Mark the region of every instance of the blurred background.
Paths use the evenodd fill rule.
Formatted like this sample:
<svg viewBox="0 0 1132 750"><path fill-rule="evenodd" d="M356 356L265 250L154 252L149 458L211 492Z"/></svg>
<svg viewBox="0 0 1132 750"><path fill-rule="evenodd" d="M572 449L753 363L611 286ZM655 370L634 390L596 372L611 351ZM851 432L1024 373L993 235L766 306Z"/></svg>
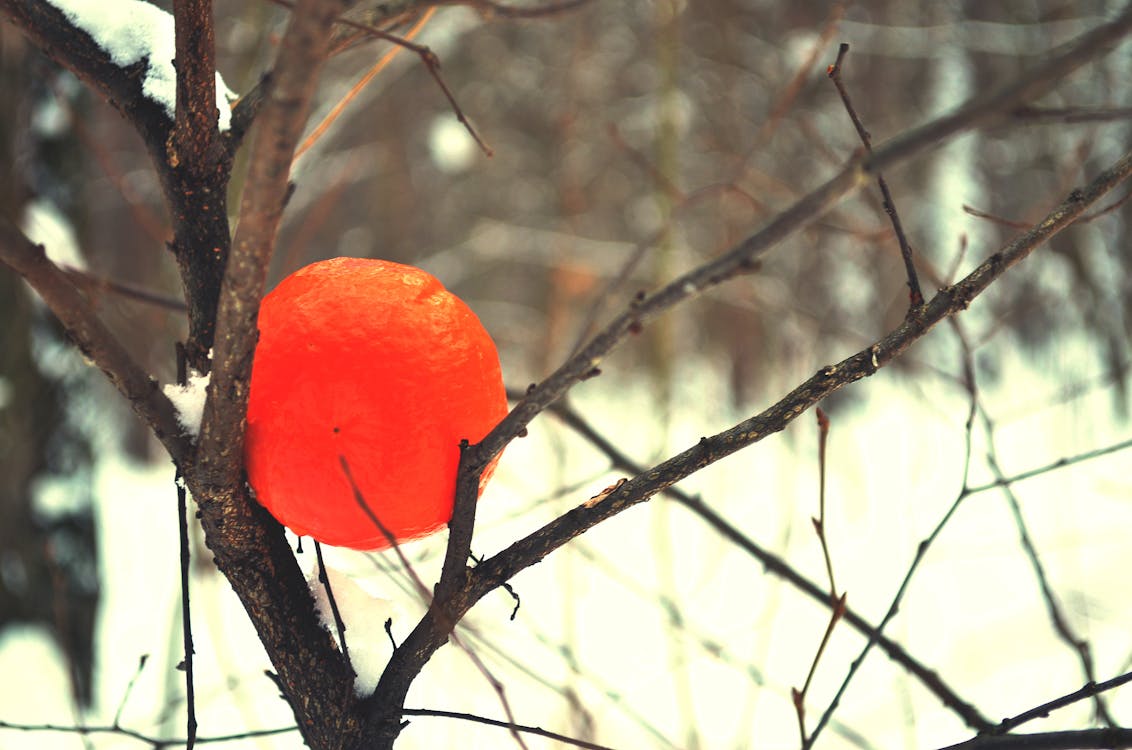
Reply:
<svg viewBox="0 0 1132 750"><path fill-rule="evenodd" d="M730 248L841 167L860 144L826 71L846 41L843 81L878 144L1013 76L1121 9L1121 2L845 2L732 0L592 2L523 19L483 6L437 8L415 37L441 58L440 76L492 156L478 146L419 57L403 49L295 163L295 189L272 263L269 285L311 261L340 255L381 257L427 268L474 308L499 345L509 388L539 381L634 298ZM1128 440L1129 333L1132 322L1127 187L1101 202L1109 210L1062 233L978 300L955 327L941 326L894 365L823 403L830 417L825 530L839 590L869 623L880 622L923 541L961 495L964 501L930 548L888 633L993 722L1132 667L1127 581L1132 495L1125 452L1079 463L1001 490L964 495L966 489ZM0 689L0 721L109 724L124 704L121 724L151 737L183 737L176 562L176 507L170 462L97 371L87 367L22 281L0 268L0 673L22 676ZM516 720L613 747L796 747L800 739L789 689L803 686L829 613L682 505L659 497L602 526L514 581L521 609L502 591L472 612L464 639L503 683ZM632 459L648 466L764 408L819 368L857 352L899 324L909 304L903 265L877 190L867 189L767 256L760 268L684 304L629 340L570 399L578 414ZM174 345L186 331L160 190L141 142L116 111L1 25L0 207L85 283L103 318L162 383L174 379ZM992 130L966 134L887 174L927 294L970 269L1127 150L1132 132L1132 44L1122 44ZM809 519L818 514L818 429L808 414L787 430L681 484L748 538L827 590L822 548ZM626 474L574 430L548 413L507 454L483 502L475 552L490 555ZM194 569L201 733L209 736L286 726L291 717L262 671L268 663L198 537ZM872 652L821 741L832 747L927 747L959 742L973 732L901 667ZM218 67L233 91L248 92L271 63L287 11L266 1L217 4ZM331 555L344 580L384 600L351 631L378 664L387 652L386 615L403 638L420 608L394 558L343 552ZM502 701L465 654L452 646L437 656L410 696L410 705L503 717ZM809 729L825 709L867 639L839 623L805 697ZM392 46L359 39L327 65L312 130ZM403 747L514 746L505 730L422 716L402 736ZM0 747L138 747L133 737L0 730ZM1029 731L1128 721L1132 699L1116 691L1105 706L1081 702ZM442 547L428 540L409 549L424 577L437 570ZM233 740L232 747L298 747L295 732ZM421 3L409 3L387 28L404 34L422 19ZM969 362L979 409L970 427ZM352 11L369 20L389 5ZM241 166L229 202L238 206Z"/></svg>

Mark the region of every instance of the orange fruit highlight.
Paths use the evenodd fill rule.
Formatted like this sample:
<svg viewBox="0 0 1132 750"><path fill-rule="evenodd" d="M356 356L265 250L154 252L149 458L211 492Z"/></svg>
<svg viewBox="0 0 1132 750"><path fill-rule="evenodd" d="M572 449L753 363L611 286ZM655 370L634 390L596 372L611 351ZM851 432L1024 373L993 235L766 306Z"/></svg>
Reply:
<svg viewBox="0 0 1132 750"><path fill-rule="evenodd" d="M446 525L452 514L460 439L478 442L508 413L497 349L475 314L434 277L418 268L381 260L338 258L309 265L286 278L263 299L258 322L260 335L252 370L244 456L249 480L259 502L292 531L327 544L369 550L389 547L387 538L359 504L339 458L344 457L369 509L399 543L426 535ZM481 477L480 492L493 472L494 463Z"/></svg>

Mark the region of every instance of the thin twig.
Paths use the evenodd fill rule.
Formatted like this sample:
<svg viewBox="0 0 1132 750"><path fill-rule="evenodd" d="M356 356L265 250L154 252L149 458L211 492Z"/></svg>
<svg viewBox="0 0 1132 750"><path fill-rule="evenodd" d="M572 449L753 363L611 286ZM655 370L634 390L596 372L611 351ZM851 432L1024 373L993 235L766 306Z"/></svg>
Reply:
<svg viewBox="0 0 1132 750"><path fill-rule="evenodd" d="M478 11L487 18L501 18L515 20L541 19L566 13L583 7L594 0L559 0L536 5L526 6L511 5L490 0L437 0L434 5L466 6Z"/></svg>
<svg viewBox="0 0 1132 750"><path fill-rule="evenodd" d="M598 319L605 313L609 304L617 293L623 289L649 250L667 238L681 214L699 205L709 199L730 195L741 199L756 211L763 206L754 196L735 185L728 183L717 183L698 188L690 193L678 204L673 207L659 228L648 237L636 244L612 279L596 294L587 314L579 328L576 340L570 350L570 356L575 356L594 334Z"/></svg>
<svg viewBox="0 0 1132 750"><path fill-rule="evenodd" d="M830 426L830 420L824 411L819 407L815 409L819 430L819 517L813 522L820 541L827 574L829 582L831 599L838 599L831 557L825 532L826 467L827 445Z"/></svg>
<svg viewBox="0 0 1132 750"><path fill-rule="evenodd" d="M1122 120L1132 120L1132 108L1115 108L1065 107L1058 108L1027 105L1016 108L1010 113L1013 118L1039 124L1049 123L1062 124L1107 122Z"/></svg>
<svg viewBox="0 0 1132 750"><path fill-rule="evenodd" d="M986 734L1000 735L1013 731L1016 727L1033 720L1048 717L1051 712L1088 698L1094 697L1102 693L1132 682L1132 672L1129 672L1101 683L1090 682L1077 690L1010 718L1005 719Z"/></svg>
<svg viewBox="0 0 1132 750"><path fill-rule="evenodd" d="M1126 440L1079 454L1061 458L1051 463L1010 476L1004 476L982 485L968 488L967 493L971 495L1014 484L1040 475L1076 464L1132 448L1132 438Z"/></svg>
<svg viewBox="0 0 1132 750"><path fill-rule="evenodd" d="M508 578L593 526L654 495L705 466L780 431L804 411L843 386L869 376L899 356L937 324L966 309L972 301L1010 268L1031 254L1035 248L1072 223L1087 207L1132 174L1132 153L1128 153L1083 189L1076 189L1041 222L987 259L957 284L939 291L915 319L907 319L895 330L866 349L820 371L763 412L689 448L625 483L600 503L580 505L481 564L470 573L470 602L475 600ZM517 407L508 419L517 415Z"/></svg>
<svg viewBox="0 0 1132 750"><path fill-rule="evenodd" d="M838 594L835 582L833 567L826 534L825 514L826 466L826 452L830 422L828 417L819 406L816 413L819 430L819 515L811 520L821 547L829 583L830 617L801 689L791 689L792 700L795 708L802 743L806 744L805 713L805 700L823 654L837 624L845 614L847 605L847 597L845 593Z"/></svg>
<svg viewBox="0 0 1132 750"><path fill-rule="evenodd" d="M387 51L378 61L335 105L304 140L296 150L295 155L296 160L306 152L323 136L326 131L339 117L344 110L379 73L384 70L402 49L409 49L419 54L433 54L425 48L410 42L431 18L435 9L428 9L403 36L388 35L383 31L380 38L397 40L395 46ZM340 19L339 23L362 28L367 34L374 35L370 26Z"/></svg>
<svg viewBox="0 0 1132 750"><path fill-rule="evenodd" d="M192 750L196 739L197 723L195 709L195 694L193 660L194 650L191 625L190 590L190 554L188 528L188 511L185 485L179 471L175 480L178 503L177 504L180 550L181 611L182 618L183 656L182 666L185 674L186 702L186 750ZM183 379L179 383L185 385Z"/></svg>
<svg viewBox="0 0 1132 750"><path fill-rule="evenodd" d="M1132 729L1120 728L1104 728L1100 729L1073 730L1030 734L982 735L961 743L949 746L940 750L1110 750L1120 748L1132 748Z"/></svg>
<svg viewBox="0 0 1132 750"><path fill-rule="evenodd" d="M878 634L882 633L898 611L908 588L920 564L935 541L942 533L967 496L964 490L970 473L974 436L974 425L978 404L978 392L971 348L958 323L951 317L952 327L959 341L962 353L961 364L964 375L964 382L969 398L968 414L964 429L965 447L962 469L962 486L954 501L928 536L920 542L888 609L876 628ZM876 642L875 638L870 638L857 657L853 660L841 684L812 732L802 743L803 750L811 749L824 728L828 725L842 698Z"/></svg>
<svg viewBox="0 0 1132 750"><path fill-rule="evenodd" d="M1004 218L963 203L962 208L964 212L971 216L988 220L1003 226L1014 229L1027 229L1030 225L1026 222L1016 221Z"/></svg>
<svg viewBox="0 0 1132 750"><path fill-rule="evenodd" d="M1121 198L1113 202L1107 206L1103 207L1092 213L1082 217L1081 221L1087 223L1106 215L1120 208L1132 198L1132 190Z"/></svg>
<svg viewBox="0 0 1132 750"><path fill-rule="evenodd" d="M1054 591L1035 543L1031 535L1020 503L1010 484L1003 482L1000 487L1006 500L1019 535L1019 542L1034 574L1051 623L1056 633L1077 655L1085 679L1092 683L1097 679L1093 656L1089 643L1075 632ZM994 424L984 409L982 413L988 444L987 464L998 481L1004 480L1005 476L998 462L994 436ZM1100 695L1094 695L1095 711L1100 720L1110 727L1118 726Z"/></svg>
<svg viewBox="0 0 1132 750"><path fill-rule="evenodd" d="M511 721L503 721L467 713L430 709L413 709L405 708L402 713L410 716L437 717L461 720L509 729L514 733L521 732L551 739L565 744L590 750L614 750L611 748L553 732L537 727L518 724Z"/></svg>
<svg viewBox="0 0 1132 750"><path fill-rule="evenodd" d="M651 158L626 142L619 129L615 123L611 122L607 125L607 132L615 147L626 154L637 167L648 176L650 181L672 202L680 202L686 199L685 193L655 164Z"/></svg>
<svg viewBox="0 0 1132 750"><path fill-rule="evenodd" d="M356 29L376 38L391 42L414 53L418 56L445 96L456 117L486 156L491 157L494 152L480 136L459 106L454 96L440 74L440 61L434 52L426 46L417 44L404 37L396 35L372 25L341 17L336 19L336 23ZM384 67L387 62L384 58L362 80L366 83ZM293 7L292 0L271 0L271 2L286 7ZM418 31L431 14L426 14L414 29ZM304 143L303 147L296 153L296 157L308 148L310 144ZM350 99L345 99L340 103L343 107ZM337 111L332 115L337 117Z"/></svg>
<svg viewBox="0 0 1132 750"><path fill-rule="evenodd" d="M186 744L186 738L164 738L148 735L138 731L122 727L116 724L107 726L70 726L47 723L39 724L25 724L0 720L0 729L29 732L57 732L82 735L107 734L124 736L149 744L155 748L174 746ZM197 736L196 745L227 743L272 736L298 731L298 726L292 726L213 736Z"/></svg>
<svg viewBox="0 0 1132 750"><path fill-rule="evenodd" d="M653 294L638 300L545 380L534 387L476 447L477 462L485 465L522 431L537 414L564 395L628 335L639 331L644 323L677 304L754 267L758 259L777 244L807 228L843 199L861 188L869 176L943 144L960 132L995 123L1008 110L1048 90L1055 82L1113 46L1132 26L1132 5L1110 23L1095 28L1044 59L1013 80L975 96L950 113L908 131L878 147L866 159L854 159L830 179L774 217L766 226L727 252L681 276ZM997 278L997 272L986 279Z"/></svg>
<svg viewBox="0 0 1132 750"><path fill-rule="evenodd" d="M396 536L383 524L357 484L346 458L340 454L339 461L343 472L351 488L357 503L370 520L383 535L396 554L405 570L415 585L416 590L431 611L436 608L437 597L432 594L401 549ZM491 672L479 657L453 632L453 639L469 658L488 682L498 697L507 716L513 723L514 717L504 686ZM521 748L526 748L525 744L516 731L512 730L513 737ZM395 644L394 648L395 654L397 649Z"/></svg>
<svg viewBox="0 0 1132 750"><path fill-rule="evenodd" d="M503 683L496 677L478 655L454 633L453 637L494 691L507 717L507 722L501 725L506 726L516 744L523 750L529 750L521 734L524 728L516 723L514 714Z"/></svg>
<svg viewBox="0 0 1132 750"><path fill-rule="evenodd" d="M340 647L346 660L350 660L346 636L346 627L334 596L321 550L321 545L318 540L313 540L316 554L317 563L319 570L318 579L325 589L338 634Z"/></svg>
<svg viewBox="0 0 1132 750"><path fill-rule="evenodd" d="M391 530L382 522L358 485L354 477L348 461L342 453L338 455L340 466L350 486L356 502L360 508L375 527L384 537L389 546L394 552L402 566L413 582L417 592L426 604L431 604L432 596L430 590L402 550L398 540Z"/></svg>
<svg viewBox="0 0 1132 750"><path fill-rule="evenodd" d="M68 275L79 286L91 290L108 291L126 299L133 300L173 312L184 313L188 308L184 301L167 296L147 289L93 274L85 270L64 264L59 264L59 269Z"/></svg>
<svg viewBox="0 0 1132 750"><path fill-rule="evenodd" d="M121 716L123 712L134 687L136 681L144 669L149 658L149 654L142 654L139 658L137 668L128 683L115 713L112 726L115 727L120 727Z"/></svg>
<svg viewBox="0 0 1132 750"><path fill-rule="evenodd" d="M922 305L924 300L915 268L912 249L905 234L890 190L880 171L874 173L883 198L883 207L891 222L898 241L901 254L905 266L910 302L910 311L914 311ZM873 150L870 135L863 125L851 102L849 95L841 79L841 71L843 60L849 49L849 44L841 43L835 63L828 70L828 76L833 82L856 130L867 152L871 154Z"/></svg>

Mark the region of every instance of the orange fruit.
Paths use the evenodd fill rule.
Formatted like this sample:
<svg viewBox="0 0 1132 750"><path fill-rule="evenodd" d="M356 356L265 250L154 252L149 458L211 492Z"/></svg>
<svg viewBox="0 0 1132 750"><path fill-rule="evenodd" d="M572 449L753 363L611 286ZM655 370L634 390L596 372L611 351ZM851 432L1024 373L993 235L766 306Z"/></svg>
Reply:
<svg viewBox="0 0 1132 750"><path fill-rule="evenodd" d="M507 408L498 355L494 343L472 310L431 275L414 267L373 259L338 258L309 265L286 278L263 299L258 322L260 336L253 363L245 444L246 470L257 500L289 529L327 544L369 550L389 547L388 539L359 504L340 460L344 457L367 506L399 543L443 528L452 514L460 440L478 442L506 415ZM494 465L482 474L481 493Z"/></svg>

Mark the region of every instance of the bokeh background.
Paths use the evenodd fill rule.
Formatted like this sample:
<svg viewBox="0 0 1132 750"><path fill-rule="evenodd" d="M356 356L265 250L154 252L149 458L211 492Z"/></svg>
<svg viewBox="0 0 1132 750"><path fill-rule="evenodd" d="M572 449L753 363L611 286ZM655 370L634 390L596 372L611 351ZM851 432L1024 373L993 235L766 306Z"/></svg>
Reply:
<svg viewBox="0 0 1132 750"><path fill-rule="evenodd" d="M479 149L418 56L403 50L295 164L295 186L268 283L314 260L341 255L380 257L423 266L468 301L497 341L510 388L541 380L633 298L731 247L833 173L860 145L825 69L847 41L843 79L874 142L882 142L1015 75L1121 8L1117 1L891 2L598 0L522 20L472 7L439 7L416 38L440 55L442 79L493 156ZM25 285L0 268L0 673L0 722L120 724L154 738L184 736L173 467L97 371L87 368ZM1132 314L1127 204L1061 234L988 292L952 327L943 325L892 367L831 397L825 529L838 588L869 622L880 622L923 541L967 488L1128 440L1129 337ZM521 608L502 591L476 608L461 636L502 683L516 720L613 747L796 747L800 740L789 690L804 683L829 615L681 506L660 497L600 527L513 581ZM887 633L994 721L1078 688L1132 668L1127 579L1132 498L1127 453L1118 452L965 498L927 552ZM762 409L813 372L862 348L898 324L908 306L903 266L877 191L867 189L767 256L760 269L682 305L629 341L570 396L573 408L632 459L649 465ZM100 314L162 383L174 379L174 343L186 334L160 190L141 143L118 114L5 26L0 26L1 210L84 278ZM1125 43L991 130L966 134L887 175L927 293L966 271L1126 151L1132 132L1132 44ZM826 567L810 519L818 513L818 429L810 417L680 485L824 589ZM625 472L549 413L509 450L482 504L474 551L488 555L598 492ZM201 733L212 736L286 726L291 717L263 672L268 662L197 535L194 575ZM936 747L963 740L972 732L902 669L874 650L847 691L822 744L832 747ZM344 591L358 585L351 651L379 665L389 646L384 620L403 638L420 607L393 557L332 552ZM217 4L218 65L232 90L248 92L271 62L287 11L266 1ZM463 651L449 645L410 693L410 706L504 717L501 699ZM422 716L402 735L405 748L514 746L506 730ZM806 702L809 728L825 709L866 639L840 623L818 665ZM312 128L391 46L363 40L333 58L325 73ZM0 748L137 747L121 732L93 735L0 729ZM1128 722L1132 699L1119 692L1057 713L1030 731ZM437 571L442 545L433 539L407 550L425 578ZM230 747L296 748L295 732L232 740ZM969 361L979 409L970 425Z"/></svg>

